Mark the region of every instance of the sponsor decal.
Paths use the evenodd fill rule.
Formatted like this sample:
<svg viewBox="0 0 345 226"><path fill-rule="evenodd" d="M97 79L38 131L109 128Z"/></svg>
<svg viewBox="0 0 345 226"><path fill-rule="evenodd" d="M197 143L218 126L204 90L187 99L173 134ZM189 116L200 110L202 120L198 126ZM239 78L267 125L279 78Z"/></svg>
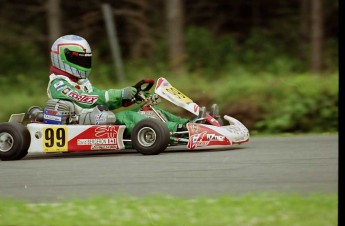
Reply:
<svg viewBox="0 0 345 226"><path fill-rule="evenodd" d="M91 105L95 103L98 99L98 96L96 95L79 94L75 91L71 91L64 95L66 95L76 101L80 103L88 104Z"/></svg>
<svg viewBox="0 0 345 226"><path fill-rule="evenodd" d="M183 102L187 104L194 102L191 99L181 92L174 87L170 86L171 87L166 87L164 88L166 92L167 92L174 97Z"/></svg>
<svg viewBox="0 0 345 226"><path fill-rule="evenodd" d="M72 139L68 143L70 151L75 151L102 150L117 150L123 147L122 141L118 139L123 139L117 135L121 134L119 132L119 126L103 125L105 126L93 126L89 128Z"/></svg>
<svg viewBox="0 0 345 226"><path fill-rule="evenodd" d="M100 144L104 145L111 144L116 144L117 142L116 138L108 138L106 139L78 139L77 142L78 145L96 145Z"/></svg>
<svg viewBox="0 0 345 226"><path fill-rule="evenodd" d="M199 133L199 128L198 124L190 124L189 128L193 134L198 133Z"/></svg>
<svg viewBox="0 0 345 226"><path fill-rule="evenodd" d="M204 139L204 138L207 133L208 132L204 131L203 132L196 134L190 136L188 146L189 149L195 149L196 147L209 146L207 145L211 142L209 141Z"/></svg>
<svg viewBox="0 0 345 226"><path fill-rule="evenodd" d="M95 121L96 125L102 124L102 123L106 122L107 119L106 114L100 113L101 114L97 114L95 117Z"/></svg>
<svg viewBox="0 0 345 226"><path fill-rule="evenodd" d="M67 88L68 86L67 85L63 85L63 86L57 88L57 92L59 92Z"/></svg>
<svg viewBox="0 0 345 226"><path fill-rule="evenodd" d="M118 149L118 146L116 145L96 145L98 146L93 145L92 147L91 145L91 150L111 150L116 149L114 150Z"/></svg>
<svg viewBox="0 0 345 226"><path fill-rule="evenodd" d="M54 84L54 88L57 88L65 84L64 83L63 81L58 81L58 82Z"/></svg>
<svg viewBox="0 0 345 226"><path fill-rule="evenodd" d="M114 138L117 136L118 127L116 126L100 126L95 129L95 137L99 137Z"/></svg>
<svg viewBox="0 0 345 226"><path fill-rule="evenodd" d="M72 90L71 88L67 87L63 89L62 88L61 93L66 96L67 96L76 101L80 103L82 103L90 105L94 104L98 99L98 95L78 94L80 93L77 92Z"/></svg>
<svg viewBox="0 0 345 226"><path fill-rule="evenodd" d="M71 90L72 89L68 87L64 89L61 91L62 94L67 95Z"/></svg>
<svg viewBox="0 0 345 226"><path fill-rule="evenodd" d="M221 135L211 134L207 134L207 140L212 141L224 141L225 139L225 137Z"/></svg>
<svg viewBox="0 0 345 226"><path fill-rule="evenodd" d="M68 94L69 98L70 97L78 102L87 104L91 105L95 103L98 99L98 96L96 95L79 94L77 92L73 91Z"/></svg>
<svg viewBox="0 0 345 226"><path fill-rule="evenodd" d="M44 112L45 114L54 115L60 115L61 113L61 112L54 110L45 109Z"/></svg>
<svg viewBox="0 0 345 226"><path fill-rule="evenodd" d="M47 124L62 124L62 112L58 111L50 110L45 109L44 112L44 123Z"/></svg>
<svg viewBox="0 0 345 226"><path fill-rule="evenodd" d="M60 116L52 115L50 115L44 114L44 119L49 120L57 121L61 122L62 120L61 114Z"/></svg>
<svg viewBox="0 0 345 226"><path fill-rule="evenodd" d="M187 145L188 149L194 149L200 147L208 146L221 145L229 145L231 144L227 137L214 130L210 127L205 126L205 125L194 123L188 123L187 126L189 133L189 141Z"/></svg>

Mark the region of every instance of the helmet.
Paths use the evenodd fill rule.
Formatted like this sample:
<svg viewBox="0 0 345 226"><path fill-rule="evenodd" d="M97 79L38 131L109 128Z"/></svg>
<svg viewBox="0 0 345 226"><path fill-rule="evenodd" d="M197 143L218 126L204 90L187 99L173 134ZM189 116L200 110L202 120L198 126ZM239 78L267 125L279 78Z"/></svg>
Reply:
<svg viewBox="0 0 345 226"><path fill-rule="evenodd" d="M78 78L85 79L87 78L91 70L91 60L92 56L91 49L87 41L83 38L79 36L75 35L66 35L57 39L54 43L51 48L51 57L52 65L57 68L70 74Z"/></svg>

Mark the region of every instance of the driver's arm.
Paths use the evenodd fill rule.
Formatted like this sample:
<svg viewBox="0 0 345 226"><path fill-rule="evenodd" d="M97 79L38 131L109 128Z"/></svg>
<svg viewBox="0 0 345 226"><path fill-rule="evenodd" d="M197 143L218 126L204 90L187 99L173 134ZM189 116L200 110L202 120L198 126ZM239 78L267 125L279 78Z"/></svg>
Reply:
<svg viewBox="0 0 345 226"><path fill-rule="evenodd" d="M54 99L62 99L71 101L79 106L83 108L92 108L98 105L105 105L111 110L121 107L123 100L132 99L136 93L136 89L132 87L127 87L123 89L117 89L101 90L94 87L92 92L84 92L66 81L62 79L55 79L51 84L49 88L50 93L50 97Z"/></svg>

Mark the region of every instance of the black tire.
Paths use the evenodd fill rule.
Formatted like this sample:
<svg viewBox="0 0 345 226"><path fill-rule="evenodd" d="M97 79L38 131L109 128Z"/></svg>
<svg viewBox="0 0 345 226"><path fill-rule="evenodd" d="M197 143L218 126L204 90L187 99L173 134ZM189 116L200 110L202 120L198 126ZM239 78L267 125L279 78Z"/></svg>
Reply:
<svg viewBox="0 0 345 226"><path fill-rule="evenodd" d="M144 155L156 155L160 153L166 149L169 143L170 139L170 133L167 126L162 122L156 119L148 118L139 122L133 129L131 134L132 146L140 153Z"/></svg>
<svg viewBox="0 0 345 226"><path fill-rule="evenodd" d="M23 158L27 155L29 146L31 142L30 133L24 125L14 122L6 122L0 124L0 159L4 161L14 160L18 160Z"/></svg>

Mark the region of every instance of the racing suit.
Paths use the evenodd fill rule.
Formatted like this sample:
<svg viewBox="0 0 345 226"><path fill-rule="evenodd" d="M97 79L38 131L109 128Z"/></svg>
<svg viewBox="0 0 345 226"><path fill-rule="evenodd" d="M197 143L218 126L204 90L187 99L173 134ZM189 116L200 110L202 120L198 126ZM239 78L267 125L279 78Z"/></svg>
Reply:
<svg viewBox="0 0 345 226"><path fill-rule="evenodd" d="M77 115L84 109L92 109L98 105L103 105L108 106L109 110L113 110L122 107L122 89L117 89L101 90L93 86L88 79L81 79L77 80L77 78L70 75L69 74L54 67L51 67L47 92L49 99L61 99L73 102L79 109ZM135 125L142 119L147 117L137 112L138 108L129 110L116 113L116 120L115 124L126 125L128 134L130 134ZM174 115L161 109L158 110L169 120L165 123L170 131L175 132L189 121L189 120Z"/></svg>

